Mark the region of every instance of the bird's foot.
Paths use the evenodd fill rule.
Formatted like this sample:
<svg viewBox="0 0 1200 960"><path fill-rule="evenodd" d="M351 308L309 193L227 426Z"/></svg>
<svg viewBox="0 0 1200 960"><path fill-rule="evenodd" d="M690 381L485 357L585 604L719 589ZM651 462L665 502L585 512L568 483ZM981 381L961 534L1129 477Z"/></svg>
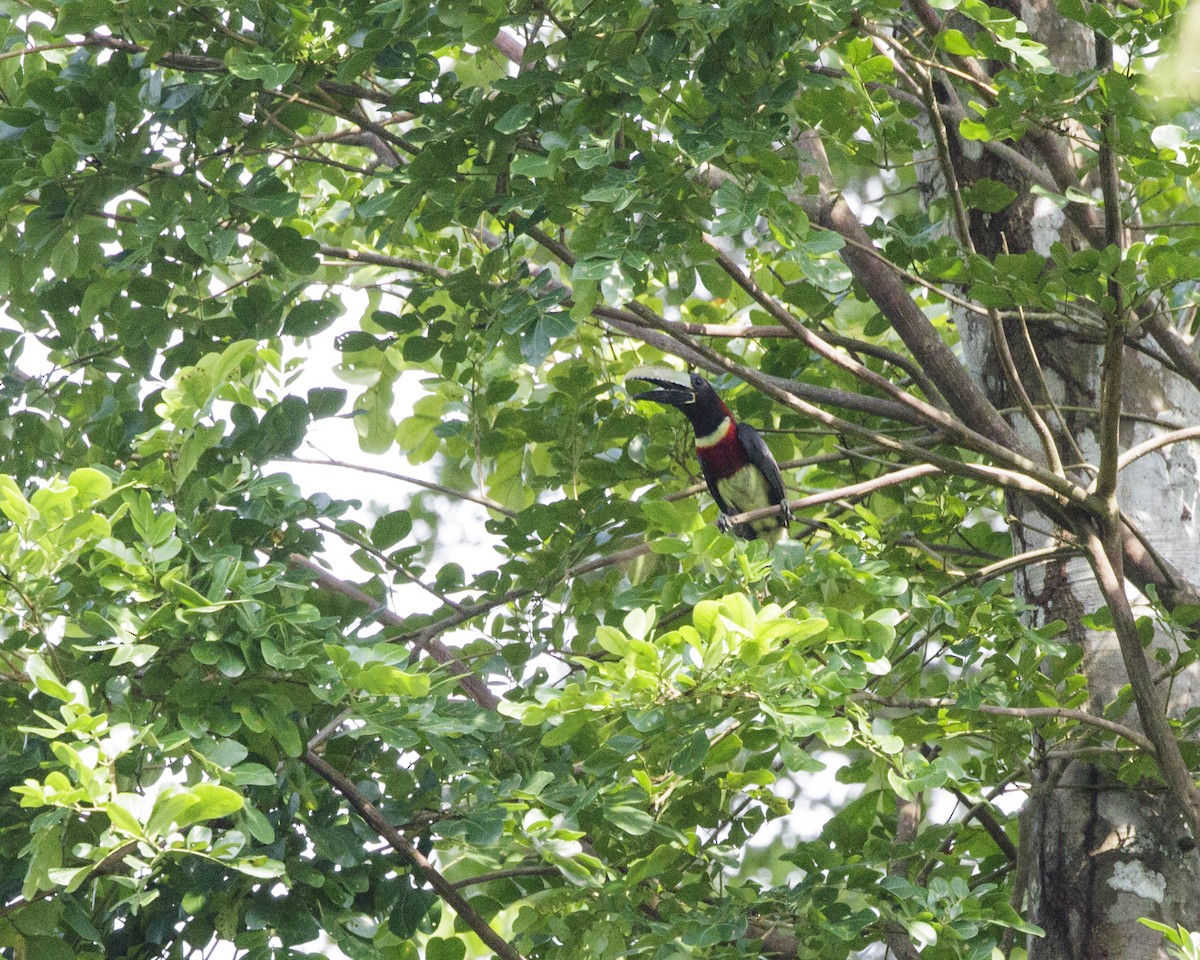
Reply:
<svg viewBox="0 0 1200 960"><path fill-rule="evenodd" d="M793 519L793 512L788 500L783 500L780 506L780 514L781 524L785 529L789 528Z"/></svg>
<svg viewBox="0 0 1200 960"><path fill-rule="evenodd" d="M729 518L725 513L720 513L716 522L716 525L719 531L724 534L729 534L732 530L732 525Z"/></svg>

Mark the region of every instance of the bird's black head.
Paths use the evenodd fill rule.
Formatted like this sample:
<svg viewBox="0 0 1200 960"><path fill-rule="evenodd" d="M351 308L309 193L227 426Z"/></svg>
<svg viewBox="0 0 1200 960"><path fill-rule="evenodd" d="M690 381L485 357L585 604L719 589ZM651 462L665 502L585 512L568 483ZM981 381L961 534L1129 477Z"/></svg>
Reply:
<svg viewBox="0 0 1200 960"><path fill-rule="evenodd" d="M730 415L728 409L709 382L697 373L688 374L664 368L638 368L629 378L654 385L655 389L634 394L633 400L648 400L680 409L693 425L698 436L707 434L716 429L724 418Z"/></svg>

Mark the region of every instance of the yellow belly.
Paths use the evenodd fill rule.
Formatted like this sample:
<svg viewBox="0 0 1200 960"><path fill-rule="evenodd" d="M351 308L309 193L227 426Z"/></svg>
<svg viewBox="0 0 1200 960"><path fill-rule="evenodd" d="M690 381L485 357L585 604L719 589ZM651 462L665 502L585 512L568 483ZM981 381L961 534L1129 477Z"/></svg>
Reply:
<svg viewBox="0 0 1200 960"><path fill-rule="evenodd" d="M769 488L761 471L751 466L746 466L731 476L718 482L718 488L727 504L737 513L766 506L769 502ZM778 520L771 518L766 521L758 521L767 525L776 525ZM756 529L761 528L756 524Z"/></svg>

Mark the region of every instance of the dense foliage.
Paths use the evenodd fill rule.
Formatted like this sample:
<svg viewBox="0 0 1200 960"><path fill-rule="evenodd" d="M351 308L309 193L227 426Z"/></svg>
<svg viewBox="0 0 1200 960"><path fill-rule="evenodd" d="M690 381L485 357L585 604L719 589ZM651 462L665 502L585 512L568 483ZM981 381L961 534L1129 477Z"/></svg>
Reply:
<svg viewBox="0 0 1200 960"><path fill-rule="evenodd" d="M1159 775L1145 736L1120 725L1130 694L1111 705L1107 727L1088 721L1079 651L1052 618L1026 619L1012 589L1006 494L1051 491L1080 516L1102 509L1051 468L1026 459L995 410L970 407L970 382L933 362L955 357L951 301L997 316L1069 320L1081 341L1110 335L1115 282L1126 303L1186 304L1195 275L1195 116L1163 122L1145 105L1145 60L1171 30L1180 2L1061 6L1064 16L1118 45L1118 66L1063 73L1011 12L980 3L788 2L366 2L3 0L0 4L0 341L5 357L0 455L0 949L25 959L186 957L225 942L253 959L338 949L353 958L845 957L878 942L933 958L1020 956L1023 942L1015 794L1051 754L1089 749L1129 784ZM1067 121L1113 143L1130 217L1183 224L1130 246L974 249L941 223L954 210L977 222L1040 197L1076 224L1089 224L1099 194L1043 173L1032 189L983 176L922 203L914 162L945 149L1009 154ZM623 378L637 364L683 362L705 369L739 417L760 427L802 503L790 538L772 550L718 533L682 417L630 399ZM320 492L295 484L291 458L322 459L305 438L331 421L356 431L364 465L426 477L426 486L328 470ZM460 501L487 511L465 561L456 545ZM1182 632L1172 670L1194 657Z"/></svg>

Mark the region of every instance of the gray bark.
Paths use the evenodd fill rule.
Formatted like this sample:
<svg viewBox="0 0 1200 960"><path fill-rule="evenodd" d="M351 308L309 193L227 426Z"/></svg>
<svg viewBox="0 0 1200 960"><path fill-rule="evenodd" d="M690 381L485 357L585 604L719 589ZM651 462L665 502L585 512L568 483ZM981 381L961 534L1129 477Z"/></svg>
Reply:
<svg viewBox="0 0 1200 960"><path fill-rule="evenodd" d="M1165 790L1151 779L1133 785L1120 782L1100 762L1056 758L1045 763L1022 817L1021 853L1027 867L1026 916L1046 931L1046 937L1028 939L1030 960L1141 960L1167 956L1161 935L1136 922L1140 916L1200 930L1200 855ZM1006 325L1010 349L1035 404L1057 404L1063 416L1045 412L1065 463L1097 463L1101 348L1068 325L1040 324L1032 337L1043 376L1038 375L1019 325ZM1193 582L1200 581L1200 531L1196 517L1200 470L1200 445L1183 442L1146 455L1123 470L1117 492L1122 509L1161 554ZM1031 568L1015 579L1017 592L1035 609L1035 622L1064 621L1070 641L1081 645L1091 710L1100 714L1112 705L1127 680L1114 635L1085 627L1081 618L1105 605L1086 561L1072 560ZM965 144L951 145L956 177L963 185L983 175L1012 185L1021 198L996 216L977 215L971 226L979 253L1038 251L1046 254L1055 239L1075 246L1084 242L1058 208L1036 201L1022 172L992 154L973 154ZM1164 368L1157 359L1127 348L1121 445L1123 450L1174 428L1200 423L1200 395L1192 385ZM1074 73L1094 65L1094 46L1089 32L1060 16L1053 3L1038 1L1015 9L1064 72ZM989 324L977 317L958 316L964 361L998 408L1011 409L1017 405L999 363ZM1061 531L1023 502L1012 502L1014 548L1019 552L1049 545ZM1195 670L1174 677L1160 669L1159 687L1171 713L1178 716L1194 705L1198 694ZM933 156L928 158L921 181L928 197L944 196L945 180ZM1036 433L1021 415L1009 420L1030 449L1041 448ZM1173 658L1179 652L1166 636L1158 636ZM1092 478L1084 468L1076 474L1085 486ZM1018 146L1036 160L1033 142ZM1133 710L1123 720L1136 724Z"/></svg>

